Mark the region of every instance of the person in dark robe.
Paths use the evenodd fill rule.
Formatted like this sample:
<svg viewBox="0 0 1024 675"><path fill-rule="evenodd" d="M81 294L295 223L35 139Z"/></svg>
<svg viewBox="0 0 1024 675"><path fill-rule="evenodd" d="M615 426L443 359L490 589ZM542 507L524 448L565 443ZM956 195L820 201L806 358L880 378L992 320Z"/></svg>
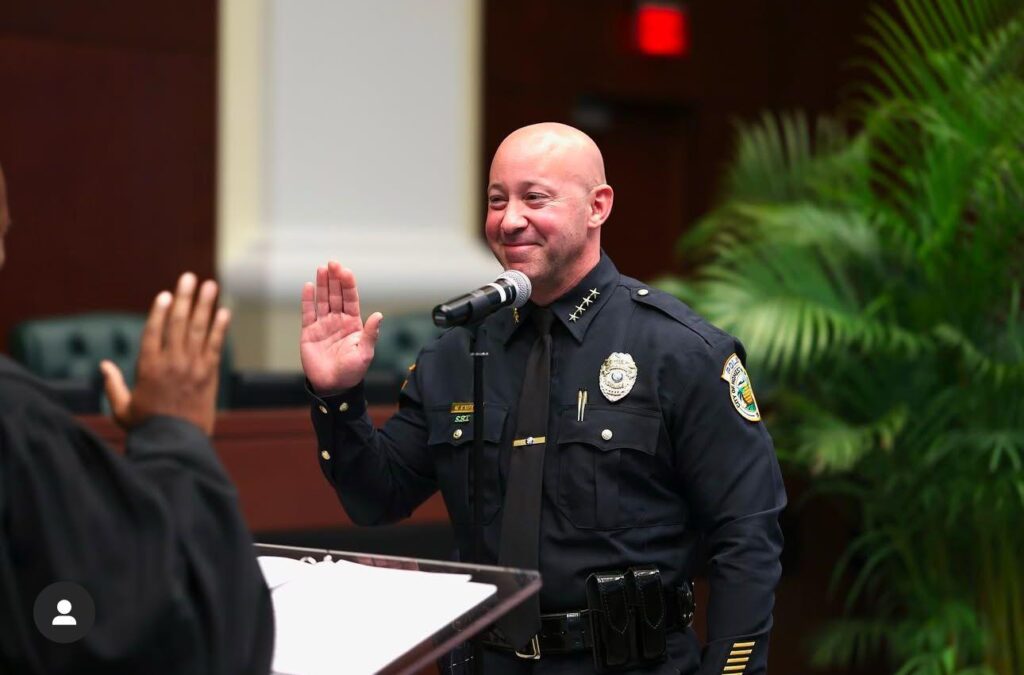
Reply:
<svg viewBox="0 0 1024 675"><path fill-rule="evenodd" d="M274 626L270 594L257 564L251 538L239 509L236 492L211 444L221 348L230 317L226 309L214 310L218 286L210 280L199 286L194 274L181 276L174 293L162 292L155 299L142 337L135 387L130 391L117 367L106 361L101 366L114 418L127 431L126 454L117 454L61 407L43 383L0 354L0 673L54 675L63 673L230 674L268 673L273 649ZM94 606L94 622L66 598L46 610L45 622L86 633L70 643L48 639L34 614L40 594L57 582L76 584L88 594ZM4 235L12 228L3 175L0 171L0 267L4 259Z"/></svg>

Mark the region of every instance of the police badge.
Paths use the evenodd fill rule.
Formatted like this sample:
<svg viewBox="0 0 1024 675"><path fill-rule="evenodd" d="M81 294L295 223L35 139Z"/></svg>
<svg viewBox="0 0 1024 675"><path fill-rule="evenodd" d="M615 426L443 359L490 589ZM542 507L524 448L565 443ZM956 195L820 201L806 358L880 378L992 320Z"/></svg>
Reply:
<svg viewBox="0 0 1024 675"><path fill-rule="evenodd" d="M725 362L721 376L729 384L731 400L738 413L745 419L751 422L758 422L761 418L749 377L738 356L734 353Z"/></svg>
<svg viewBox="0 0 1024 675"><path fill-rule="evenodd" d="M636 381L637 373L637 367L631 355L624 353L611 353L602 364L599 375L599 384L602 394L611 402L615 402L626 396L631 390Z"/></svg>

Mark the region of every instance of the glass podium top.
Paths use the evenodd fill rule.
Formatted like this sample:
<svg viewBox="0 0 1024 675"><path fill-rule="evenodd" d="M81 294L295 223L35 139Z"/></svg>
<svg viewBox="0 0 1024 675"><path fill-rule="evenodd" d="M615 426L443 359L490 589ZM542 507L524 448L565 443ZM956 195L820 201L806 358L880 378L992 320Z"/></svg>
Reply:
<svg viewBox="0 0 1024 675"><path fill-rule="evenodd" d="M343 561L369 567L452 575L446 578L429 575L411 575L430 586L433 581L443 584L456 578L493 586L495 590L482 600L470 599L471 608L465 609L465 600L453 620L437 627L430 635L411 646L407 637L397 653L385 655L386 665L366 671L393 674L415 673L432 664L442 655L483 630L541 588L541 578L537 571L434 560L418 559L327 549L255 544L258 557L286 558L310 564ZM337 672L354 673L352 664L346 662L345 634L333 636L332 664L318 664L313 673ZM279 625L285 620L278 588L271 584L278 624L277 649L283 649L282 633L294 633L294 627ZM415 610L415 603L403 608L400 587L409 575L397 575L394 597L380 599L399 609ZM396 649L395 645L388 645L389 630L384 623L384 630L375 632L372 642L381 649ZM299 672L293 669L278 670L278 657L275 649L275 672L288 673ZM355 612L365 611L365 607L345 607L338 611ZM449 586L455 592L468 586ZM369 626L360 626L361 629L376 630ZM318 565L318 571L326 566Z"/></svg>

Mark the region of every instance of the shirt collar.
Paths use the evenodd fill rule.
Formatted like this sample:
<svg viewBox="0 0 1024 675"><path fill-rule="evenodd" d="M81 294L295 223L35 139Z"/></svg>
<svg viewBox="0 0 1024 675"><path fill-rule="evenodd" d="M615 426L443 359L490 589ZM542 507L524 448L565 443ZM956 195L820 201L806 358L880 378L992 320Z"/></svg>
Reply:
<svg viewBox="0 0 1024 675"><path fill-rule="evenodd" d="M579 283L551 304L550 308L557 322L562 323L578 342L582 342L589 326L618 283L620 276L618 271L606 253L602 250L599 262ZM519 310L508 309L501 312L500 322L496 329L496 336L504 345L525 323L536 306L529 301L526 306Z"/></svg>

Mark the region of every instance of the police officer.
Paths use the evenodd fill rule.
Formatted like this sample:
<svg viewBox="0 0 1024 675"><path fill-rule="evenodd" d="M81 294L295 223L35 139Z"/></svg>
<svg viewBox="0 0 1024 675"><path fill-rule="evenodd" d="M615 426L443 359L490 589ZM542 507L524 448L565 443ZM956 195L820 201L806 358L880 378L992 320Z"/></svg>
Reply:
<svg viewBox="0 0 1024 675"><path fill-rule="evenodd" d="M613 198L598 147L587 135L566 125L546 123L518 129L501 142L490 167L486 237L502 267L522 271L533 281L532 299L522 310L504 309L482 321L478 338L488 355L484 427L483 562L528 566L532 555L543 577L538 606L484 635L483 672L622 672L751 675L765 672L782 539L777 516L787 501L771 440L762 423L739 341L711 325L675 298L619 273L600 245L601 227L611 213ZM466 329L451 329L421 352L402 390L399 412L381 429L375 429L367 417L362 385L383 319L375 312L363 323L353 271L330 261L302 291L301 359L311 387L320 466L350 517L362 526L400 521L439 488L446 502L461 554L468 559L474 549L468 461L473 438L472 371ZM703 568L709 580L707 643L703 650L692 628L692 574ZM540 421L529 418L541 401Z"/></svg>

